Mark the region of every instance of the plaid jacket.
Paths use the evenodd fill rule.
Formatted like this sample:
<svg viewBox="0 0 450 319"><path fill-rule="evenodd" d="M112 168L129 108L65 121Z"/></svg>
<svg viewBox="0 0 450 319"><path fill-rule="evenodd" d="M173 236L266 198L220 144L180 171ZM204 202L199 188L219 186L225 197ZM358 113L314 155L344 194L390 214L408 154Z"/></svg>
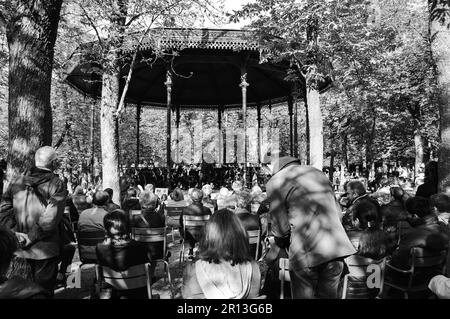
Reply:
<svg viewBox="0 0 450 319"><path fill-rule="evenodd" d="M341 211L330 183L326 176L319 170L313 167L300 165L297 159L290 157L281 157L274 166L274 174L267 184L267 194L270 201L270 212L272 219L272 229L276 237L283 237L291 233L291 240L289 251L290 266L292 270L314 267L337 258L349 256L356 252L341 223Z"/></svg>

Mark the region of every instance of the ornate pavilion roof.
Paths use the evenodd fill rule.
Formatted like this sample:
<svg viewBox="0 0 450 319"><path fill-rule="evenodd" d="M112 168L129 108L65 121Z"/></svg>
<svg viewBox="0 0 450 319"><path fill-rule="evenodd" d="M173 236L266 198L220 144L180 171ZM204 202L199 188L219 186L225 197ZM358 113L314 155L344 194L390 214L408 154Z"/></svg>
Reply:
<svg viewBox="0 0 450 319"><path fill-rule="evenodd" d="M258 42L250 31L242 30L206 29L155 28L150 31L151 35L142 41L140 47L140 51L152 50L156 46L162 49L173 49L178 50L189 49L228 50L238 51L247 50L259 51L260 47ZM125 52L134 52L138 44L137 37L129 38L129 41L125 43Z"/></svg>
<svg viewBox="0 0 450 319"><path fill-rule="evenodd" d="M241 30L198 29L157 28L149 30L140 44L138 53L141 60L135 66L126 99L128 103L138 103L155 107L166 107L166 89L164 84L168 67L173 73L173 104L183 109L228 108L226 109L240 108L242 101L241 91L239 87L242 67L245 67L249 84L247 95L248 107L286 101L292 93L293 84L285 80L289 66L289 62L269 63L261 63L262 47L258 39L251 31ZM73 55L72 62L66 80L70 85L84 94L97 98L101 96L101 66L96 55L99 51L98 42L91 42L82 45ZM135 52L143 33L136 33L125 38L122 51L129 56ZM125 78L128 73L129 65L125 64L121 72L121 78ZM169 61L164 55L170 51L178 52ZM155 52L162 56L149 63ZM122 79L121 90L125 84Z"/></svg>

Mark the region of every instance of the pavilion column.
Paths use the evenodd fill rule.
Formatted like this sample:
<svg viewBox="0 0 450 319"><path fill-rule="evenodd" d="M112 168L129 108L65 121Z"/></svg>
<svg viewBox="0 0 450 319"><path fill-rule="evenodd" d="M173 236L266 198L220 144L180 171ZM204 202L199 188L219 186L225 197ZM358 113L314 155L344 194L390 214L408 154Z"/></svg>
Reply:
<svg viewBox="0 0 450 319"><path fill-rule="evenodd" d="M167 156L166 160L167 166L167 180L168 184L170 184L170 180L171 158L171 109L172 87L172 77L170 71L167 71L166 79L165 86L166 84L167 94L167 115L166 148L166 152Z"/></svg>
<svg viewBox="0 0 450 319"><path fill-rule="evenodd" d="M234 162L237 163L238 163L238 158L237 154L238 150L237 141L237 134L233 134L233 139L234 155Z"/></svg>
<svg viewBox="0 0 450 319"><path fill-rule="evenodd" d="M244 185L247 185L247 127L246 123L247 119L247 86L248 88L249 84L247 81L247 73L245 73L245 69L241 69L241 81L240 85L242 92L242 107L243 121L244 143L244 164L243 169Z"/></svg>
<svg viewBox="0 0 450 319"><path fill-rule="evenodd" d="M307 165L310 165L310 134L309 119L309 115L307 94L307 90L306 85L304 91L303 97L304 95L305 120L305 124L306 142L306 157Z"/></svg>
<svg viewBox="0 0 450 319"><path fill-rule="evenodd" d="M226 154L227 148L226 143L227 145L226 130L226 124L224 127L222 124L222 129L221 134L222 134L223 152L222 154L223 158L223 164L226 164L226 160L227 158ZM226 115L225 114L225 112L224 108L221 112L222 116Z"/></svg>
<svg viewBox="0 0 450 319"><path fill-rule="evenodd" d="M269 100L269 104L268 104L270 116L269 114L269 127L268 136L267 136L269 144L271 149L269 150L271 151L273 147L273 121L272 106L272 102L273 101Z"/></svg>
<svg viewBox="0 0 450 319"><path fill-rule="evenodd" d="M219 132L218 141L218 163L220 163L222 156L221 152L222 146L221 144L222 140L222 110L221 106L218 106L218 134Z"/></svg>
<svg viewBox="0 0 450 319"><path fill-rule="evenodd" d="M257 140L258 164L262 163L261 162L261 106L258 102L257 107Z"/></svg>
<svg viewBox="0 0 450 319"><path fill-rule="evenodd" d="M292 96L290 96L288 97L288 101L289 121L289 131L290 151L290 155L293 156L294 156L294 138L293 130L294 132L293 126L294 128L293 119L293 100Z"/></svg>
<svg viewBox="0 0 450 319"><path fill-rule="evenodd" d="M140 131L141 111L141 104L140 101L137 105L136 110L136 161L135 166L137 169L140 161Z"/></svg>
<svg viewBox="0 0 450 319"><path fill-rule="evenodd" d="M179 136L180 118L180 109L179 105L176 105L176 160L178 165L180 162L180 151L179 142L180 134Z"/></svg>

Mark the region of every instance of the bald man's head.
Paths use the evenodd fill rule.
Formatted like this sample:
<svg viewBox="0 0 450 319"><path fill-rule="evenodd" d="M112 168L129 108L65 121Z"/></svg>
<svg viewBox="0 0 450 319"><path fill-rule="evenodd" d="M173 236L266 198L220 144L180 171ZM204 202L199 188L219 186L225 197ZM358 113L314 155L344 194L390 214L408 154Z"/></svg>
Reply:
<svg viewBox="0 0 450 319"><path fill-rule="evenodd" d="M36 151L35 156L35 167L40 168L53 169L53 164L57 158L56 152L54 148L50 146L43 146Z"/></svg>

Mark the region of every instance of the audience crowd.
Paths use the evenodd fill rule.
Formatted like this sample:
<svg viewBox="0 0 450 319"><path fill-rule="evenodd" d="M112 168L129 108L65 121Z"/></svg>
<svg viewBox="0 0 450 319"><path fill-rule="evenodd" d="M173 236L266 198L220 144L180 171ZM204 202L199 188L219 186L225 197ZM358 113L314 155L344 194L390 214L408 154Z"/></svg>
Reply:
<svg viewBox="0 0 450 319"><path fill-rule="evenodd" d="M155 188L166 183L168 176L162 168L152 166L129 173L121 181L122 199L120 203L113 202L113 189L101 189L101 182L85 176L78 179L56 174L59 160L53 147L42 147L35 154L35 169L13 178L2 197L0 208L0 298L51 298L57 288L66 285L66 270L73 260L77 249L82 263L95 263L98 267L91 298L154 298L150 287L156 280L156 262L163 261L166 272L174 261L167 242L182 246L179 257L183 270L182 298L214 298L260 298L332 298L351 297L352 283L362 275L354 273L355 259L383 265L381 285L366 288L381 298L411 297L424 298L431 296L450 299L450 280L447 276L448 250L450 239L450 193L438 192L436 162L430 162L424 169L423 180L413 179L408 168L397 168L391 171L361 172L357 169L351 174L336 169L332 173L301 164L298 159L274 152L269 155L261 177L261 169L254 168L251 189L242 182L242 170L219 169L215 167L176 166L171 170L170 195L155 195ZM141 265L148 265L148 284L125 290L117 287L100 274L135 273ZM289 280L281 286L280 264L288 263ZM411 285L425 287L420 290L409 289ZM440 262L430 264L429 260L440 258ZM147 240L156 234L160 240ZM179 232L180 238L175 240L174 234Z"/></svg>

